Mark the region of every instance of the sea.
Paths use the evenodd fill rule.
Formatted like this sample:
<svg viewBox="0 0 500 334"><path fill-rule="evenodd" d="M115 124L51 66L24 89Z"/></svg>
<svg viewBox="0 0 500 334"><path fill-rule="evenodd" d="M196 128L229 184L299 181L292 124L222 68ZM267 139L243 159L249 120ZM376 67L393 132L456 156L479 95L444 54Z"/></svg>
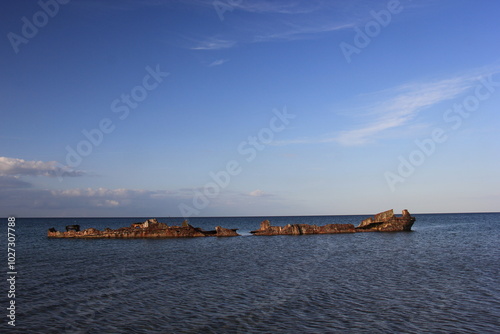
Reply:
<svg viewBox="0 0 500 334"><path fill-rule="evenodd" d="M241 236L221 238L213 237L170 239L135 239L117 240L47 239L47 228L62 230L69 224L78 224L83 228L119 228L154 217L121 218L16 218L15 235L15 326L8 325L9 315L7 252L7 217L0 233L4 275L0 300L3 314L0 333L298 333L500 333L500 213L472 213L468 214L418 214L411 232L380 232L345 234L289 236L252 236L249 231L257 229L262 220L269 219L274 226L295 223L316 224L349 223L356 225L368 216L223 217L191 218L190 224L210 231L217 225L228 228L237 228ZM179 226L183 219L156 217L160 222Z"/></svg>

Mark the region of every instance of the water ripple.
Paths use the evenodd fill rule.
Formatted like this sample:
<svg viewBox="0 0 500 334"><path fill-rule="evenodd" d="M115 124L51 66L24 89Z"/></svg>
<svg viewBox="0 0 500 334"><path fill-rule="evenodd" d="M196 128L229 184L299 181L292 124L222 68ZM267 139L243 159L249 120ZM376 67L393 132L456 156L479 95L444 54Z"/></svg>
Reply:
<svg viewBox="0 0 500 334"><path fill-rule="evenodd" d="M316 333L450 333L500 333L500 310L499 257L500 215L419 215L412 233L374 233L335 235L180 239L170 240L50 240L41 237L52 222L41 220L25 221L24 243L19 245L20 258L18 288L18 325L12 333L256 333L285 332ZM255 218L200 218L198 226L222 225L246 231L257 228L259 220ZM281 217L276 224L288 222L324 223L345 222L346 217ZM120 226L114 221L81 220L80 225Z"/></svg>

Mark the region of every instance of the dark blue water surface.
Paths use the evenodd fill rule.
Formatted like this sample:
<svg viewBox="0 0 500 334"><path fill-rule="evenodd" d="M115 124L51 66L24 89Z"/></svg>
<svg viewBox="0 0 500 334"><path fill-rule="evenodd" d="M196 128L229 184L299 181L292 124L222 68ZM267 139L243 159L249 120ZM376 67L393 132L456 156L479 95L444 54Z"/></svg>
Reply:
<svg viewBox="0 0 500 334"><path fill-rule="evenodd" d="M6 315L8 285L5 280L1 299L4 312L0 332L29 333L500 333L500 214L440 214L418 215L412 232L257 237L248 232L257 229L262 218L192 218L190 224L209 230L218 225L228 228L238 228L242 236L229 238L146 239L120 240L101 239L93 240L47 239L46 232L51 226L61 230L68 224L79 224L83 228L116 228L149 218L94 218L40 219L18 218L16 222L17 243L16 328L8 327ZM325 224L330 223L352 223L356 225L367 216L321 216L317 217L270 217L273 225L293 223ZM6 245L6 218L2 219L1 244ZM158 218L162 222L179 225L183 219Z"/></svg>

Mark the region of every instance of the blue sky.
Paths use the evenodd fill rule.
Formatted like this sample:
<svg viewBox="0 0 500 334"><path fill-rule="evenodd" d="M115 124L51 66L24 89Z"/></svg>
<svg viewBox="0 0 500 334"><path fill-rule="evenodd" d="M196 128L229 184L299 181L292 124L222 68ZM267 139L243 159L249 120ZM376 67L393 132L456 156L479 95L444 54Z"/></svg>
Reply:
<svg viewBox="0 0 500 334"><path fill-rule="evenodd" d="M149 1L45 0L38 1L12 1L2 5L0 24L3 39L0 45L1 82L0 115L0 211L2 216L210 216L371 214L391 208L418 213L499 211L500 111L500 4L493 1L360 1L200 1Z"/></svg>

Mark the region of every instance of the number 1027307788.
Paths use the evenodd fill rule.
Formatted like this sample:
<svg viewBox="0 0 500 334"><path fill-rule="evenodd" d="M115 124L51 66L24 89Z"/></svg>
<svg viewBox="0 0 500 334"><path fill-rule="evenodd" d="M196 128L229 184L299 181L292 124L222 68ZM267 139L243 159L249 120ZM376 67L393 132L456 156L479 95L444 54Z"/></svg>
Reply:
<svg viewBox="0 0 500 334"><path fill-rule="evenodd" d="M15 249L16 245L15 222L15 218L13 217L9 217L8 220L8 231L7 236L8 246L7 244L8 250L8 267L10 272L14 272L15 271L16 261L16 256Z"/></svg>

